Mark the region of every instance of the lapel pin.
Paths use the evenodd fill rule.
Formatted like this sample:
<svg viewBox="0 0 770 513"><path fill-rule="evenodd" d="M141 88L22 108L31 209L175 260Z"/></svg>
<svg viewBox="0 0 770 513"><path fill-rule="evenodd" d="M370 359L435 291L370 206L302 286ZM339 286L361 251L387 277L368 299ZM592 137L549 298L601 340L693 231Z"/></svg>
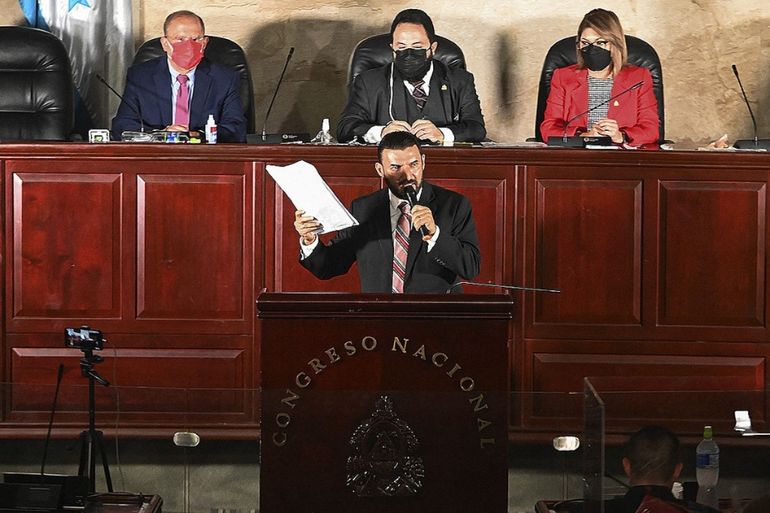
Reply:
<svg viewBox="0 0 770 513"><path fill-rule="evenodd" d="M615 107L619 107L620 105L618 101L616 100L615 99L613 106Z"/></svg>
<svg viewBox="0 0 770 513"><path fill-rule="evenodd" d="M449 90L448 89L448 88L446 84L442 84L441 89L443 91Z"/></svg>

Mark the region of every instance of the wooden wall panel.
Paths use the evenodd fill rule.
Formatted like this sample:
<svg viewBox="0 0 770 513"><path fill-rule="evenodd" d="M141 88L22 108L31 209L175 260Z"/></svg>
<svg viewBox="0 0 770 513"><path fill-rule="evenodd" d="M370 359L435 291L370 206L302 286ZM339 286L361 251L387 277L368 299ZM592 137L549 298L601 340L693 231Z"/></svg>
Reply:
<svg viewBox="0 0 770 513"><path fill-rule="evenodd" d="M97 408L102 418L113 418L118 406L122 414L134 414L134 420L149 414L144 423L170 418L209 417L213 423L221 421L221 415L238 416L241 422L251 421L251 405L252 395L248 383L252 371L249 367L249 349L123 349L101 352L105 360L94 368L114 385L107 388L97 385ZM60 393L57 417L62 423L80 418L79 413L87 411L87 380L81 376L79 361L82 354L75 349L59 348L18 347L11 350L11 374L14 384L10 398L8 417L15 422L49 410L54 390L50 377L55 377L59 363L65 364L65 372Z"/></svg>
<svg viewBox="0 0 770 513"><path fill-rule="evenodd" d="M47 405L58 359L67 362L67 387L77 387L76 356L61 347L62 327L89 323L105 332L121 356L112 358L106 349L104 373L116 362L118 384L151 384L153 388L133 387L121 417L135 433L158 433L196 417L224 436L255 436L257 403L252 393L260 384L260 323L254 320L254 301L260 290L358 290L357 271L327 283L316 280L297 265L297 238L292 226L293 209L263 172L266 164L287 164L301 159L314 163L345 202L382 186L373 168L375 148L342 146L138 145L0 145L0 164L3 170L3 258L4 302L0 381L38 380L7 391L0 431L44 435ZM562 295L516 294L517 316L510 324L509 377L514 395L513 430L545 431L571 423L579 426L579 401L555 402L587 375L596 374L611 388L702 387L731 399L723 404L677 399L661 411L650 396L640 395L617 405L619 417L607 425L617 433L634 423L667 415L675 428L692 434L740 402L750 409L758 424L769 417L765 363L769 357L766 184L770 178L770 155L693 152L608 152L461 147L427 149L426 179L467 195L472 203L482 246L482 273L478 280L562 288ZM172 397L165 412L155 393L177 376L185 386L221 386L223 397L201 396L198 413L186 414L188 393ZM73 395L63 419L83 420L81 397ZM106 418L112 415L111 392L99 391ZM65 259L76 249L98 257L78 256L71 267Z"/></svg>
<svg viewBox="0 0 770 513"><path fill-rule="evenodd" d="M725 181L661 181L660 186L660 263L658 324L663 325L723 326L766 326L765 320L766 225L766 183Z"/></svg>
<svg viewBox="0 0 770 513"><path fill-rule="evenodd" d="M246 320L244 277L245 256L251 252L246 249L244 235L250 222L245 216L246 191L244 177L236 175L143 175L138 177L137 196L137 318L142 319L225 319Z"/></svg>
<svg viewBox="0 0 770 513"><path fill-rule="evenodd" d="M275 187L275 215L277 232L275 261L282 264L276 268L275 285L276 291L313 291L356 292L360 290L360 284L356 263L347 274L328 280L319 280L299 264L299 238L293 224L295 208L291 202L279 188ZM343 204L349 209L352 200L380 189L382 181L376 175L371 177L361 177L357 178L332 176L324 178ZM327 242L333 238L336 232L322 235L321 240Z"/></svg>
<svg viewBox="0 0 770 513"><path fill-rule="evenodd" d="M471 203L479 241L479 248L481 256L481 267L480 274L471 280L486 283L505 283L506 271L510 272L506 265L504 257L506 253L505 242L505 235L508 227L512 222L510 213L506 207L507 188L508 184L505 179L493 178L468 178L459 179L441 178L433 181L438 185L457 192L467 197ZM489 293L490 289L465 285L464 290L468 293Z"/></svg>
<svg viewBox="0 0 770 513"><path fill-rule="evenodd" d="M639 325L641 321L641 238L642 185L640 180L546 179L536 179L535 204L532 208L535 218L534 274L538 285L562 289L561 294L540 294L536 296L534 324L627 325Z"/></svg>
<svg viewBox="0 0 770 513"><path fill-rule="evenodd" d="M532 352L531 388L538 392L562 392L582 390L582 377L590 377L606 405L606 414L611 424L623 421L636 421L640 423L652 423L658 421L699 424L700 419L712 419L723 424L731 420L735 409L747 409L758 422L766 422L764 394L754 392L763 389L767 380L766 357L754 357L671 355L667 354L555 353ZM533 401L531 419L567 417L578 419L582 416L579 402L565 400L565 396L555 395L553 400ZM588 341L575 341L579 345L588 346Z"/></svg>
<svg viewBox="0 0 770 513"><path fill-rule="evenodd" d="M10 276L6 296L13 308L8 312L10 319L62 317L116 318L121 317L121 249L122 245L121 202L122 176L115 174L17 173L13 175L11 240L9 248Z"/></svg>

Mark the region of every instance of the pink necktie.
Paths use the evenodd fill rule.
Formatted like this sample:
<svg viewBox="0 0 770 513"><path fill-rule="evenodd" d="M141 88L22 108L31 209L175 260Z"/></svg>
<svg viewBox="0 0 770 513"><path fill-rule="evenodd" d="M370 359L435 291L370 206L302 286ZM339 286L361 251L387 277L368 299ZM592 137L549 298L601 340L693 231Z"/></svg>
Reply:
<svg viewBox="0 0 770 513"><path fill-rule="evenodd" d="M180 125L189 126L189 91L187 82L188 82L189 77L185 75L178 75L177 80L180 84L177 96L175 110L175 124Z"/></svg>
<svg viewBox="0 0 770 513"><path fill-rule="evenodd" d="M394 234L394 252L392 282L392 293L403 293L406 267L409 244L409 236L411 221L411 211L410 206L407 202L403 202L398 206L401 211Z"/></svg>

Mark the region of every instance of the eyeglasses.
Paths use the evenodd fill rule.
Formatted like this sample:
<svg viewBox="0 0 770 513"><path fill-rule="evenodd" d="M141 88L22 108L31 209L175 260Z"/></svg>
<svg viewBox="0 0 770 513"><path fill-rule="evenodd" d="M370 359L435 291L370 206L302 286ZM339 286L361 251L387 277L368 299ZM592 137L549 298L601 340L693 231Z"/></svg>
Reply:
<svg viewBox="0 0 770 513"><path fill-rule="evenodd" d="M407 46L401 46L393 48L394 51L399 52L397 51L402 51L410 49L421 50L427 50L431 48L429 47L424 47L419 43L414 46L409 47Z"/></svg>
<svg viewBox="0 0 770 513"><path fill-rule="evenodd" d="M593 45L604 49L608 49L611 44L610 42L604 39L598 39L594 41L590 41L586 39L579 39L577 43L578 48L582 49L588 46Z"/></svg>
<svg viewBox="0 0 770 513"><path fill-rule="evenodd" d="M171 39L170 37L169 40L172 44L175 43L181 43L186 41L191 40L195 42L201 42L208 36L203 35L192 37L178 37Z"/></svg>

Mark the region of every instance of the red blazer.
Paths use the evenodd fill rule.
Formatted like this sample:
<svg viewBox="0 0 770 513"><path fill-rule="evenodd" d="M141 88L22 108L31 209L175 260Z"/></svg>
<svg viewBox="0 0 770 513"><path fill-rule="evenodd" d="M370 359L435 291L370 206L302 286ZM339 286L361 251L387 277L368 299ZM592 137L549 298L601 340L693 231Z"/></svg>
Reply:
<svg viewBox="0 0 770 513"><path fill-rule="evenodd" d="M607 117L616 120L621 130L625 131L628 144L636 146L655 143L659 140L659 120L657 102L652 87L652 77L648 69L627 64L615 77L611 95L615 95L642 80L644 84L638 89L629 92L610 102ZM545 142L549 136L563 136L566 122L588 109L588 69L577 69L577 64L557 69L552 76L551 85L543 120L540 127L542 137ZM566 135L572 135L587 130L588 116L586 115L572 122L567 128Z"/></svg>

